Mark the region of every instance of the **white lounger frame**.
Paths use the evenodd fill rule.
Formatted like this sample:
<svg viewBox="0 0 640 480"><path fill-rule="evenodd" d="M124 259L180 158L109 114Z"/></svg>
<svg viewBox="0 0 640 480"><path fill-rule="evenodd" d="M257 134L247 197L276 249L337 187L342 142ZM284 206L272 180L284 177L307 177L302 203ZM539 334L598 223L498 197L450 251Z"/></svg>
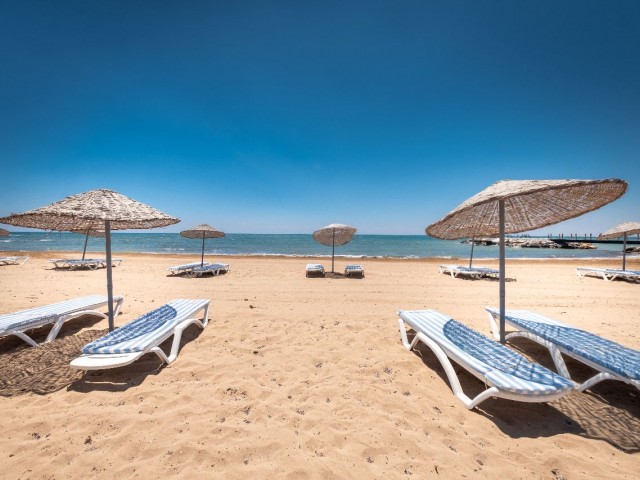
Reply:
<svg viewBox="0 0 640 480"><path fill-rule="evenodd" d="M444 274L449 273L452 278L456 278L460 275L465 275L477 279L484 277L490 277L497 278L499 275L499 271L485 267L464 267L457 265L438 265L439 273Z"/></svg>
<svg viewBox="0 0 640 480"><path fill-rule="evenodd" d="M64 324L69 321L82 316L87 315L96 316L107 319L108 315L93 309L88 309L76 310L71 309L68 313L62 312L53 312L47 315L43 315L39 320L35 321L31 320L26 322L24 328L13 328L0 331L0 337L15 335L30 345L34 347L39 345L34 340L25 333L26 331L41 327L49 324L53 324L52 328L48 335L43 343L48 343L55 339ZM117 316L124 300L122 296L114 296L113 299L115 304L114 313L114 317ZM108 300L104 296L104 302L92 302L88 307L93 307L95 308L108 305ZM30 309L15 313L29 315Z"/></svg>
<svg viewBox="0 0 640 480"><path fill-rule="evenodd" d="M106 259L50 259L49 262L54 264L54 268L59 269L68 268L66 269L73 270L87 268L91 270L96 270L99 268L106 268ZM123 259L112 259L112 266L114 267L119 266Z"/></svg>
<svg viewBox="0 0 640 480"><path fill-rule="evenodd" d="M576 267L576 274L580 277L591 275L602 279L606 281L612 281L618 278L623 278L629 280L636 280L640 281L640 272L636 271L626 271L613 269L582 267Z"/></svg>
<svg viewBox="0 0 640 480"><path fill-rule="evenodd" d="M0 265L21 265L27 262L29 258L29 256L7 256L5 257L0 257Z"/></svg>
<svg viewBox="0 0 640 480"><path fill-rule="evenodd" d="M586 390L599 382L607 380L617 380L634 386L640 390L640 382L629 379L609 370L605 367L553 343L529 331L518 330L505 335L505 341L514 338L525 338L535 342L547 348L557 370L559 375L573 381L562 355L563 353L568 356L577 360L600 372L588 379L581 384L577 384L576 389L581 392ZM499 311L486 307L493 335L498 340L500 333L497 321L499 318ZM505 316L505 322L515 328L521 329L522 327L511 322ZM553 321L557 324L563 326L567 326L561 322Z"/></svg>
<svg viewBox="0 0 640 480"><path fill-rule="evenodd" d="M207 262L202 263L200 262L193 262L193 263L178 265L166 268L166 270L171 272L173 275L177 275L181 273L185 273L190 271L194 268L202 266L206 266L210 264Z"/></svg>
<svg viewBox="0 0 640 480"><path fill-rule="evenodd" d="M365 276L364 269L361 265L351 264L345 266L344 274L345 276L356 275L363 277Z"/></svg>
<svg viewBox="0 0 640 480"><path fill-rule="evenodd" d="M193 278L202 276L202 275L210 273L214 276L218 276L222 272L230 272L230 264L214 263L215 264L208 263L201 267L199 265L190 269L185 270L185 277Z"/></svg>
<svg viewBox="0 0 640 480"><path fill-rule="evenodd" d="M325 270L323 265L321 264L307 264L305 268L306 276L307 277L309 277L309 274L319 274L323 275L325 274Z"/></svg>
<svg viewBox="0 0 640 480"><path fill-rule="evenodd" d="M432 350L443 367L453 392L456 397L470 410L489 398L502 398L517 401L531 403L548 402L562 397L568 394L566 390L544 395L531 395L508 392L500 389L495 386L491 386L472 399L464 393L457 374L450 360L452 360L487 385L487 380L484 375L468 363L459 353L440 344L421 331L415 330L417 327L399 317L398 324L402 345L409 351L413 350L418 342L422 342ZM408 342L407 326L416 332L412 341ZM397 311L399 316L402 311ZM523 360L527 361L523 356Z"/></svg>
<svg viewBox="0 0 640 480"><path fill-rule="evenodd" d="M147 353L155 353L163 363L170 365L175 361L179 353L181 337L185 329L191 325L194 324L203 329L208 325L210 300L202 300L200 304L194 307L188 314L188 318L177 324L175 328L154 339L150 347L138 352L126 353L100 354L84 354L70 362L71 367L82 370L97 370L120 367L128 365L134 362ZM159 345L173 335L173 339L170 354L167 356ZM204 312L202 320L193 316L204 310Z"/></svg>

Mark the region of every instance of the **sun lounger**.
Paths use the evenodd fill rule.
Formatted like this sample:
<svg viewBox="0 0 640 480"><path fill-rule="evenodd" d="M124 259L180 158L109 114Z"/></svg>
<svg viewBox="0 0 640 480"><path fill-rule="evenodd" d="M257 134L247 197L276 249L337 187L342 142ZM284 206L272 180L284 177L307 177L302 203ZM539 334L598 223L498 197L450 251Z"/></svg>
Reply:
<svg viewBox="0 0 640 480"><path fill-rule="evenodd" d="M602 278L606 281L612 281L618 278L640 281L640 271L599 268L577 267L576 270L576 274L581 277L591 275Z"/></svg>
<svg viewBox="0 0 640 480"><path fill-rule="evenodd" d="M322 264L307 264L306 267L306 277L308 277L311 275L320 275L324 276L325 272L324 267Z"/></svg>
<svg viewBox="0 0 640 480"><path fill-rule="evenodd" d="M469 410L491 397L496 397L525 402L547 402L571 393L574 389L573 383L543 367L529 361L518 353L437 311L433 310L400 311L398 322L402 343L407 350L413 349L419 340L432 350L444 368L454 394ZM455 362L485 383L488 388L471 400L462 390L461 385L450 359ZM410 344L407 335L407 325L417 333Z"/></svg>
<svg viewBox="0 0 640 480"><path fill-rule="evenodd" d="M568 379L572 379L561 354L567 355L591 367L599 372L578 386L578 391L584 391L602 380L618 380L633 385L640 390L640 351L625 347L617 343L580 329L568 325L536 313L524 310L506 310L505 315L505 322L519 330L506 335L506 339L521 337L534 341L548 348L559 374ZM499 311L494 308L487 308L494 336L499 334L496 320L499 316Z"/></svg>
<svg viewBox="0 0 640 480"><path fill-rule="evenodd" d="M30 258L27 256L6 256L4 257L0 257L0 265L21 265L25 263Z"/></svg>
<svg viewBox="0 0 640 480"><path fill-rule="evenodd" d="M463 275L478 279L484 277L490 277L499 278L499 270L493 269L486 267L468 267L457 265L439 265L439 272L442 274L450 273L451 277L456 278L460 275Z"/></svg>
<svg viewBox="0 0 640 480"><path fill-rule="evenodd" d="M349 276L354 275L364 277L364 268L360 265L348 264L350 265L346 265L345 270L344 272L345 276Z"/></svg>
<svg viewBox="0 0 640 480"><path fill-rule="evenodd" d="M170 267L166 269L169 271L174 275L187 272L192 270L193 268L208 265L207 261L203 264L200 262L194 262L192 263L184 264Z"/></svg>
<svg viewBox="0 0 640 480"><path fill-rule="evenodd" d="M216 276L223 272L227 273L230 269L229 264L215 263L211 264L207 264L203 266L199 265L185 272L185 276L190 277L199 277L206 274L213 274L211 275Z"/></svg>
<svg viewBox="0 0 640 480"><path fill-rule="evenodd" d="M106 267L106 260L100 259L52 259L48 261L54 264L55 269L63 269L65 268L71 270L84 269L88 269L95 270L102 267Z"/></svg>
<svg viewBox="0 0 640 480"><path fill-rule="evenodd" d="M208 323L208 313L210 300L197 299L193 300L183 300L172 301L132 321L83 347L81 356L74 359L70 365L74 368L84 370L106 369L128 365L148 353L155 353L163 362L170 364L176 359L179 352L181 336L184 330L193 323L203 329ZM159 345L173 335L173 340L169 357L165 354ZM203 315L198 315L200 311L204 311Z"/></svg>
<svg viewBox="0 0 640 480"><path fill-rule="evenodd" d="M25 331L51 324L53 326L44 343L54 340L65 322L84 315L92 315L107 318L107 315L95 310L107 306L108 300L106 296L94 295L72 300L68 300L50 305L24 310L9 314L0 315L0 336L16 335L31 346L37 346L36 342L26 335ZM123 297L115 296L114 316L117 315L123 301Z"/></svg>

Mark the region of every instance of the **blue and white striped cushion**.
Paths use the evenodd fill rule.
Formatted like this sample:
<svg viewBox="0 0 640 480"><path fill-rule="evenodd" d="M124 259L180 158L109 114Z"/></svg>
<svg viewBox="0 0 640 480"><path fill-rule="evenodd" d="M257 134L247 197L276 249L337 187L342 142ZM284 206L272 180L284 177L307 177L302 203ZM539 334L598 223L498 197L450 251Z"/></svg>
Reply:
<svg viewBox="0 0 640 480"><path fill-rule="evenodd" d="M206 264L203 266L198 266L194 268L193 267L193 272L207 272L219 270L224 270L228 269L228 264L215 263L213 264Z"/></svg>
<svg viewBox="0 0 640 480"><path fill-rule="evenodd" d="M175 300L156 309L88 344L82 350L83 354L111 354L141 352L156 344L157 340L174 330L176 326L205 305L209 300Z"/></svg>
<svg viewBox="0 0 640 480"><path fill-rule="evenodd" d="M522 330L530 332L561 347L572 354L586 359L626 378L634 380L640 380L640 351L629 348L586 331L572 327L534 312L523 310L507 310L505 314L505 319Z"/></svg>
<svg viewBox="0 0 640 480"><path fill-rule="evenodd" d="M360 265L347 265L345 268L345 270L362 271L363 269L364 268Z"/></svg>
<svg viewBox="0 0 640 480"><path fill-rule="evenodd" d="M319 264L308 264L306 265L306 269L307 271L318 270L324 270L324 269L323 265Z"/></svg>
<svg viewBox="0 0 640 480"><path fill-rule="evenodd" d="M70 314L84 310L91 310L106 305L108 301L107 296L94 295L61 302L53 304L20 311L13 313L0 316L0 332L8 330L14 330L21 331L45 325L51 323L55 323L60 316ZM114 301L121 298L122 297L114 297Z"/></svg>
<svg viewBox="0 0 640 480"><path fill-rule="evenodd" d="M484 376L488 384L495 386L501 390L518 394L533 395L542 395L574 388L572 383L542 366L531 362L518 353L437 311L431 310L422 310L418 311L398 311L401 318L411 326L416 332L420 332L432 339L444 349L456 355L465 367Z"/></svg>

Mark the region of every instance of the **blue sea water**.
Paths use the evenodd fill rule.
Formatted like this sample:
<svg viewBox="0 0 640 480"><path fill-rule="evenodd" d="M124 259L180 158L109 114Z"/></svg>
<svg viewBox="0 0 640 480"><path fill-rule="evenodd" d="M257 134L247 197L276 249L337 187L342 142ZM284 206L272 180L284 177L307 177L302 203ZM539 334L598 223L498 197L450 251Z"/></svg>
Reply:
<svg viewBox="0 0 640 480"><path fill-rule="evenodd" d="M471 245L455 241L440 240L422 235L358 235L350 243L336 248L336 256L359 258L387 257L392 258L469 258ZM222 256L229 255L246 255L265 256L270 255L331 257L331 248L315 242L310 234L227 234L224 238L206 240L205 254ZM128 252L193 255L201 253L202 241L184 238L177 233L127 232L112 232L112 252ZM13 232L9 237L0 237L0 251L57 251L82 252L85 239L84 235L65 232ZM596 250L506 248L507 258L616 258L621 256L621 244L598 245ZM498 246L475 246L474 258L498 259ZM105 239L91 237L88 241L87 252L104 252Z"/></svg>

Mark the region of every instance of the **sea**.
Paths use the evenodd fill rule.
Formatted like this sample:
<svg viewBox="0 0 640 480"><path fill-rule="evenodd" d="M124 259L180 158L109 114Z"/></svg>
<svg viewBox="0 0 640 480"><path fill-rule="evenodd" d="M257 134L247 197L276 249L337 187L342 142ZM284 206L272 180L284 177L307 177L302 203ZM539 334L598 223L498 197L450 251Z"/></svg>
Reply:
<svg viewBox="0 0 640 480"><path fill-rule="evenodd" d="M428 258L457 259L469 258L472 246L459 240L451 241L432 238L425 235L365 235L357 234L350 243L335 248L336 256L348 258L390 258L405 259ZM210 255L224 256L239 255L253 256L330 257L332 249L314 241L310 234L228 234L224 237L205 240L205 254ZM200 255L202 248L201 240L186 239L177 233L135 232L117 232L112 232L112 249L113 253L126 252L155 254ZM17 252L39 251L82 252L85 241L85 235L68 232L12 232L10 236L0 237L0 251ZM597 250L572 249L506 248L506 258L621 258L622 246L617 244L596 244ZM498 247L476 245L473 254L475 259L498 259ZM89 237L87 247L87 252L105 252L105 239Z"/></svg>

